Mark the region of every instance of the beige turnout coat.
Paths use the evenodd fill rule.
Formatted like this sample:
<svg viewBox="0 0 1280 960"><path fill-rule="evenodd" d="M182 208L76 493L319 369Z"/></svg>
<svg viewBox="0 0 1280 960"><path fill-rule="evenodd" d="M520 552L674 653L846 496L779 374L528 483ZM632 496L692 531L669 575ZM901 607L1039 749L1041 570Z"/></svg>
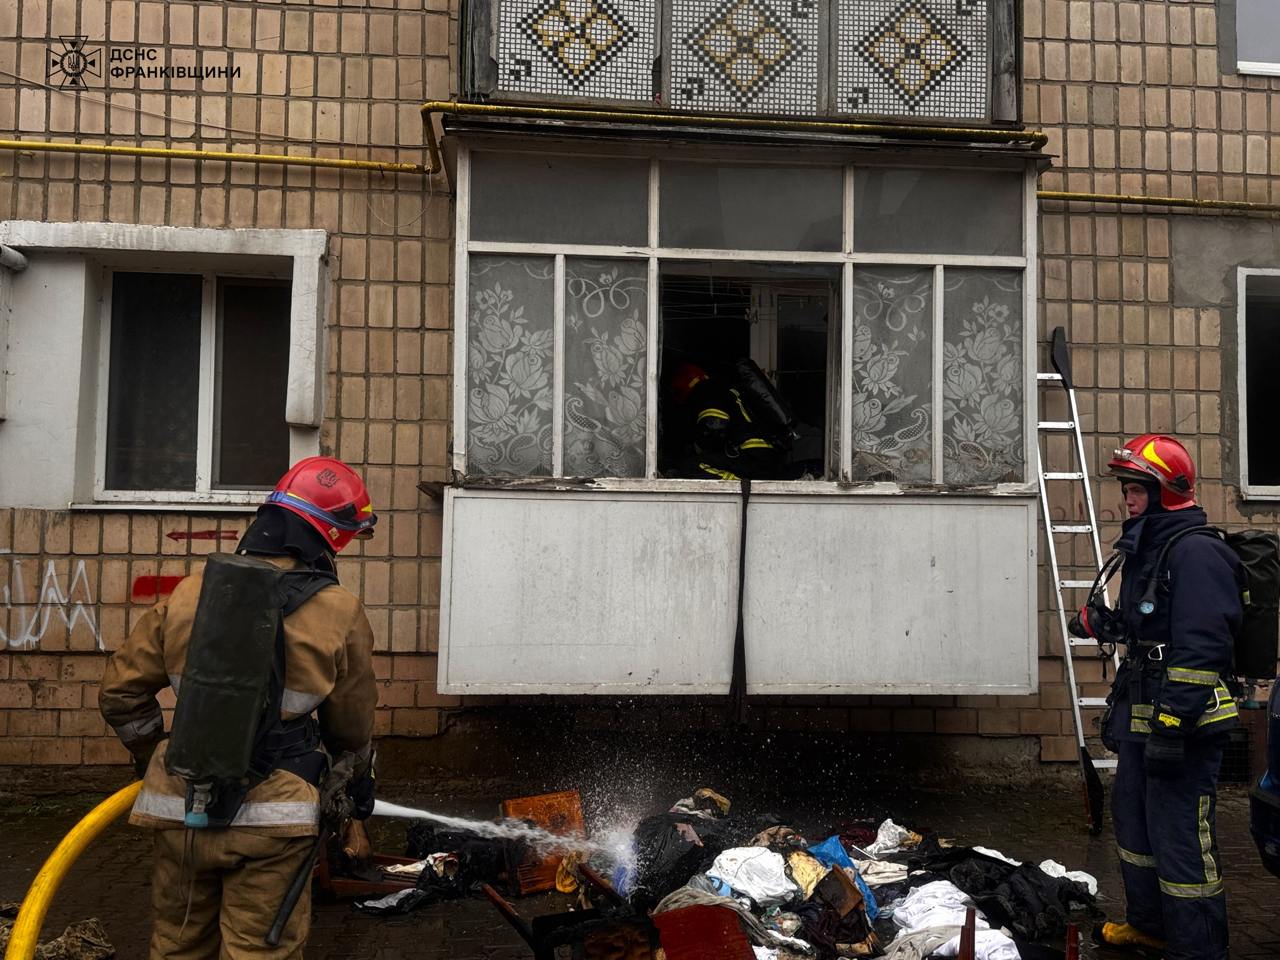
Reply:
<svg viewBox="0 0 1280 960"><path fill-rule="evenodd" d="M159 828L181 828L183 823L186 786L181 779L167 773L164 766L165 743L154 744L164 735L162 712L155 693L169 685L178 693L203 577L199 572L181 581L169 598L148 611L108 662L100 693L100 711L133 755L144 756L154 747L141 792L129 820L136 825ZM377 696L372 666L373 633L361 602L343 587L326 586L285 619L285 687L282 704L282 718L291 719L317 711L324 745L333 757L346 750L368 756ZM278 769L250 791L232 826L274 836L309 836L318 832L318 789L292 773ZM297 566L296 559L270 556L268 560L287 570Z"/></svg>

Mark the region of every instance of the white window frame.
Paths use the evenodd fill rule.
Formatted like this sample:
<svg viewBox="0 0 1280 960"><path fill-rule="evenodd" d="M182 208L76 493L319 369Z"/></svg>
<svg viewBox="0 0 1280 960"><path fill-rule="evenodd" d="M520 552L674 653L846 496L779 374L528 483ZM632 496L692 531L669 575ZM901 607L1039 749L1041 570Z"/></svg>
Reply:
<svg viewBox="0 0 1280 960"><path fill-rule="evenodd" d="M1256 500L1280 500L1280 485L1250 484L1249 479L1248 460L1247 345L1246 327L1247 313L1247 287L1249 277L1271 277L1280 278L1280 268L1254 268L1238 267L1237 272L1237 377L1238 415L1238 442L1241 492L1245 499Z"/></svg>
<svg viewBox="0 0 1280 960"><path fill-rule="evenodd" d="M110 278L95 268L134 272L191 273L230 277L263 277L277 272L261 270L262 257L287 266L290 283L290 338L285 419L290 428L289 462L319 453L325 367L323 332L328 304L328 234L316 229L233 229L187 228L105 223L48 223L32 221L0 221L0 243L18 249L38 268L40 252L83 254L87 269L96 272L101 310L84 318L85 325L98 324L97 333L86 338L86 354L81 372L97 379L88 389L94 405L78 426L83 443L85 431L91 431L91 462L81 464L76 483L77 497L70 505L71 509L222 510L257 506L262 500L262 490L145 490L111 491L104 489L106 408L110 346ZM200 435L208 434L208 459L196 476L211 477L213 394L205 392L213 389L214 351L202 351ZM215 328L212 311L213 290L206 284L202 317L210 336ZM142 267L139 254L148 255Z"/></svg>
<svg viewBox="0 0 1280 960"><path fill-rule="evenodd" d="M1016 496L1035 495L1036 426L1037 422L1036 353L1037 172L1029 165L1023 176L1023 256L876 253L854 252L854 163L813 160L811 166L843 166L844 180L842 250L834 252L675 248L659 246L660 158L649 156L648 231L646 246L598 245L473 240L470 236L470 144L458 145L455 216L453 440L451 464L457 475L467 475L467 371L469 255L474 254L537 255L554 257L556 279L553 322L556 375L554 382L552 475L543 479L553 485L560 476L563 460L561 419L563 402L563 280L565 256L648 261L648 358L646 365L646 469L644 478L594 478L591 484L600 490L685 492L737 488L736 482L657 477L658 367L660 263L673 260L799 264L829 264L841 266L840 305L841 381L838 392L840 444L839 480L797 480L755 481L752 487L763 493L889 495L921 492L918 484L853 481L852 474L852 391L853 293L854 267L862 264L929 267L933 269L935 354L933 448L934 486L944 490L942 444L942 341L944 274L948 266L1020 269L1023 275L1024 383L1024 481L975 486L974 493ZM515 154L584 156L562 150L508 150L497 146L480 149ZM795 167L799 161L737 158L733 161ZM895 169L925 166L902 161ZM719 158L696 158L708 163L727 162ZM607 160L611 154L603 152L591 156Z"/></svg>
<svg viewBox="0 0 1280 960"><path fill-rule="evenodd" d="M260 500L268 487L214 487L222 359L221 304L218 297L220 280L285 281L292 289L292 277L270 276L260 270L211 269L176 261L142 267L134 265L101 265L98 359L98 378L94 462L94 500L103 502L159 499L169 503L178 502L206 503L210 501L236 503ZM142 490L108 488L106 463L108 443L111 365L113 280L116 273L132 273L197 276L201 278L200 345L198 368L195 484L192 490L168 489Z"/></svg>
<svg viewBox="0 0 1280 960"><path fill-rule="evenodd" d="M1280 58L1274 61L1246 61L1238 59L1238 53L1240 45L1240 30L1241 12L1240 7L1250 0L1235 0L1236 5L1234 10L1236 35L1232 38L1234 42L1234 48L1237 52L1236 72L1241 75L1280 76ZM1276 0L1257 0L1257 2L1272 3Z"/></svg>

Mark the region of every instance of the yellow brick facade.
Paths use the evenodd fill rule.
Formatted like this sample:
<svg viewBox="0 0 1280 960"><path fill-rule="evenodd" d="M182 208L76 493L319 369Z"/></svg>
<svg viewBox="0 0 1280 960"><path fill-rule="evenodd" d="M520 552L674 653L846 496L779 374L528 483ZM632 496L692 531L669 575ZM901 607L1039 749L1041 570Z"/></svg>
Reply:
<svg viewBox="0 0 1280 960"><path fill-rule="evenodd" d="M452 204L447 178L179 160L53 156L0 150L0 220L87 221L221 228L319 228L328 233L330 289L321 450L353 463L366 477L381 519L377 538L341 559L341 579L366 602L376 637L382 696L377 733L420 738L437 734L468 705L434 693L440 594L441 511L416 485L445 479L451 417ZM457 95L458 0L336 0L303 3L106 0L17 0L0 4L0 137L425 162L420 102ZM1042 189L1280 202L1280 79L1239 78L1219 70L1218 6L1210 0L1024 0L1024 120L1050 136ZM1182 303L1174 223L1216 214L1169 214L1159 208L1041 204L1040 335L1064 325L1072 341L1083 419L1095 466L1126 436L1155 429L1182 435L1201 467L1200 497L1212 520L1275 527L1276 510L1240 501L1236 471L1234 313ZM0 657L0 764L100 764L125 758L96 713L96 686L104 659L151 600L137 585L183 574L223 541L180 539L194 531L241 532L248 516L221 512L36 511L0 504L0 623L9 647ZM1037 737L1045 760L1075 759L1071 718L1047 576L1041 571L1041 692L1027 697L854 697L767 704L757 722L784 729ZM105 50L154 49L165 63L240 70L238 78L103 78L80 93L49 85L46 67L52 37L82 35ZM590 701L580 711L585 729L625 724L630 707ZM1115 490L1097 485L1108 538L1116 532ZM1099 663L1081 664L1087 694L1104 692ZM681 716L705 722L710 713L685 705Z"/></svg>

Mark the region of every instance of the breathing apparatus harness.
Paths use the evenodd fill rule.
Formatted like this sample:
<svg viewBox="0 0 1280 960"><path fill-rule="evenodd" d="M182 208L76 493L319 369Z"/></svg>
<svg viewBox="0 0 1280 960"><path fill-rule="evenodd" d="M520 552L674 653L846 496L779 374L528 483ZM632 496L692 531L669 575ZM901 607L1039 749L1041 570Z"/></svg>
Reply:
<svg viewBox="0 0 1280 960"><path fill-rule="evenodd" d="M183 824L190 828L231 826L250 791L278 769L286 769L316 785L328 770L317 721L310 713L287 721L281 715L285 686L285 619L322 589L339 581L332 571L310 567L284 571L262 559L217 553L208 558L164 766L187 783Z"/></svg>

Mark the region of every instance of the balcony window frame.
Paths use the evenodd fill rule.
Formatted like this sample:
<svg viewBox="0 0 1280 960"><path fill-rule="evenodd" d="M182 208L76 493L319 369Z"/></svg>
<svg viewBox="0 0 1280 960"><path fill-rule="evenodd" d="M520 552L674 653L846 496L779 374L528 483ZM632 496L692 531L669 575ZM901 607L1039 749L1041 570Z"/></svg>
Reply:
<svg viewBox="0 0 1280 960"><path fill-rule="evenodd" d="M845 157L837 161L843 168L843 222L841 250L832 252L670 248L659 244L660 170L662 160L649 151L648 242L645 246L608 246L471 240L469 232L472 151L491 150L532 155L585 156L562 146L539 150L463 141L458 146L455 216L453 437L451 463L455 475L470 479L467 460L467 361L471 254L553 257L555 283L553 319L555 371L552 411L553 448L551 476L520 479L519 483L544 482L551 487L563 481L563 432L564 278L566 256L647 261L646 457L644 478L596 478L590 481L596 490L685 493L737 487L736 482L658 477L658 425L660 299L659 282L663 262L678 261L835 265L840 268L839 299L840 383L827 385L837 404L840 456L834 480L756 481L752 487L762 492L871 495L964 492L965 488L944 484L942 397L944 278L948 266L1021 270L1023 307L1023 477L1022 481L968 485L970 493L1018 496L1035 495L1036 422L1037 174L1033 164L1021 171L1023 178L1022 210L1023 256L936 254L860 253L854 250L854 168L863 162ZM927 484L854 480L852 474L852 345L854 271L859 265L922 266L933 270L934 375L933 382L933 483ZM830 156L799 164L794 158L692 155L705 163L754 163L787 166L831 166ZM635 151L604 148L591 154L600 159L637 156ZM934 167L925 160L913 161L886 165L898 167ZM662 159L687 160L691 158L670 150ZM484 484L500 485L506 477L484 477ZM982 170L993 169L974 160L962 166Z"/></svg>

